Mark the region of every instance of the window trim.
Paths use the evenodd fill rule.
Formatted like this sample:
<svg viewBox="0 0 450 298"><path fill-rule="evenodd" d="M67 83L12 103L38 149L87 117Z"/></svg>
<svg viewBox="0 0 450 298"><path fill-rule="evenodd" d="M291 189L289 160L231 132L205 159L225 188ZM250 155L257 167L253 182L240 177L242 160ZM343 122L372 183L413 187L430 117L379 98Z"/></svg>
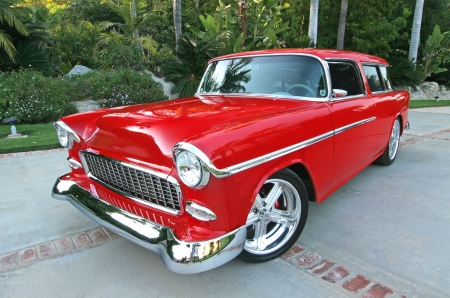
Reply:
<svg viewBox="0 0 450 298"><path fill-rule="evenodd" d="M382 86L383 88L383 90L379 91L372 91L370 88L371 93L373 94L377 94L391 92L395 89L391 88L393 89L387 89L384 82L383 77L380 70L380 67L385 67L387 71L387 68L391 66L387 64L375 63L368 62L364 62L360 64L362 64L364 73L364 76L367 82L367 78L366 73L364 69L364 66L375 67ZM389 81L391 85L392 88L392 83ZM389 80L389 76L387 79Z"/></svg>
<svg viewBox="0 0 450 298"><path fill-rule="evenodd" d="M331 93L330 95L331 101L337 101L348 100L365 96L368 94L364 81L361 70L357 61L352 59L346 58L326 58L325 61L328 67L330 85ZM332 94L332 90L331 73L329 67L329 63L333 63L338 64L336 63L344 64L346 63L351 65L355 68L358 82L359 82L360 88L362 92L361 94L341 97L337 98L333 98Z"/></svg>

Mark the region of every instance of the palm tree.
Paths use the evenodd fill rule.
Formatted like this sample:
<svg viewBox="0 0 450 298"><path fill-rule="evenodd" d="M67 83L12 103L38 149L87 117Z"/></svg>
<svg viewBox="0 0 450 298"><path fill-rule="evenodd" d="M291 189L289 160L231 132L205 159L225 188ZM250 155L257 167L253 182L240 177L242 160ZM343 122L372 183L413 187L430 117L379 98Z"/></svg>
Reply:
<svg viewBox="0 0 450 298"><path fill-rule="evenodd" d="M319 0L311 0L310 5L310 15L309 24L308 35L311 40L315 46L317 42L317 36L318 20Z"/></svg>
<svg viewBox="0 0 450 298"><path fill-rule="evenodd" d="M344 49L344 39L345 33L346 19L348 4L348 0L342 0L341 3L341 7L339 20L338 33L337 40L337 44L336 48L339 49Z"/></svg>
<svg viewBox="0 0 450 298"><path fill-rule="evenodd" d="M174 19L175 37L176 47L176 51L178 51L180 38L181 37L182 21L181 2L181 0L173 0L173 15Z"/></svg>
<svg viewBox="0 0 450 298"><path fill-rule="evenodd" d="M409 55L409 59L414 62L417 60L417 55L420 38L420 33L422 18L424 0L416 0L416 1L413 24L412 28Z"/></svg>
<svg viewBox="0 0 450 298"><path fill-rule="evenodd" d="M10 1L6 0L0 0L0 29L5 22L8 26L13 28L22 35L28 36L28 29L20 19L28 10L22 7L14 7ZM0 50L5 50L10 59L13 60L16 50L12 41L11 36L7 34L5 30L0 30Z"/></svg>
<svg viewBox="0 0 450 298"><path fill-rule="evenodd" d="M101 34L102 38L100 44L118 44L125 42L133 44L138 48L147 50L149 54L156 52L158 45L155 40L148 36L141 37L138 30L139 25L146 16L144 4L138 0L122 0L117 3L110 1L106 2L124 21L124 23L106 21L100 22L99 26L102 31L108 31Z"/></svg>

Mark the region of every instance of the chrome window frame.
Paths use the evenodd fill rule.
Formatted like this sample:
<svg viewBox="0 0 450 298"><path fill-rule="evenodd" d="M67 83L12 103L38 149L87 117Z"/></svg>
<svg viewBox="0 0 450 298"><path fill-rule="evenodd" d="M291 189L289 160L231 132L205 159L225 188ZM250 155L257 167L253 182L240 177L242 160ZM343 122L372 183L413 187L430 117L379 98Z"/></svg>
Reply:
<svg viewBox="0 0 450 298"><path fill-rule="evenodd" d="M376 67L379 78L381 78L381 84L383 88L383 90L381 91L376 91L374 92L371 90L372 95L373 94L379 94L384 93L391 92L395 89L386 89L386 87L382 78L380 67L385 67L387 71L388 66L389 67L391 67L387 64L378 63L368 62L363 62L361 63L363 67L364 75L366 78L367 81L367 78L364 70L364 66L367 66ZM391 83L391 87L392 87L392 83L390 82ZM388 76L389 82L390 80Z"/></svg>
<svg viewBox="0 0 450 298"><path fill-rule="evenodd" d="M332 91L331 80L331 73L329 69L329 63L347 63L353 66L355 69L357 77L362 93L357 95L353 95L340 97L336 97L330 96L332 102L333 101L338 101L349 100L362 97L367 95L368 93L364 81L361 70L357 61L353 59L347 58L326 58L325 61L327 63L328 69L328 74L330 78L330 86Z"/></svg>
<svg viewBox="0 0 450 298"><path fill-rule="evenodd" d="M227 57L216 59L208 64L205 75L213 62L235 59L248 58L262 57L271 56L297 56L310 57L318 60L323 68L324 74L326 79L327 87L327 97L307 97L295 96L260 93L254 93L250 94L242 93L205 93L207 92L200 93L201 86L204 82L205 76L203 76L198 88L194 96L206 96L210 95L229 96L244 96L242 95L253 97L264 97L276 99L279 98L283 98L299 100L303 100L319 102L328 102L332 97L331 84L329 70L327 63L321 58L311 54L299 53L275 53L271 54L257 54L259 55L252 54L234 57L233 58Z"/></svg>

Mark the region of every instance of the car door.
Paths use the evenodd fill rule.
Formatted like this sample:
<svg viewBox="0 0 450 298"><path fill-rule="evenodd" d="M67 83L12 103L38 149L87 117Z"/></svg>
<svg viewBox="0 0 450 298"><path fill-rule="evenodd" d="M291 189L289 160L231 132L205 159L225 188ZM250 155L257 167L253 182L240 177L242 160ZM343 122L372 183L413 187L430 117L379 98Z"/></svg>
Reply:
<svg viewBox="0 0 450 298"><path fill-rule="evenodd" d="M338 187L351 178L357 173L371 163L376 153L377 130L376 117L376 107L373 99L367 96L364 85L359 66L355 61L349 60L328 60L332 89L335 90L340 89L341 91L333 93L332 100L328 103L332 118L334 130L334 166L332 182L334 188Z"/></svg>

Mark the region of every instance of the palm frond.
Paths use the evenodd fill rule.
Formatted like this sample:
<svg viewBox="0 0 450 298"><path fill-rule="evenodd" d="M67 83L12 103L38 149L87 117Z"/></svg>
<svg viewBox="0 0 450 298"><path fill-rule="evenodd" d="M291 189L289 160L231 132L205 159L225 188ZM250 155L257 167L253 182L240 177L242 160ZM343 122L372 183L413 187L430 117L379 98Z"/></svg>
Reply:
<svg viewBox="0 0 450 298"><path fill-rule="evenodd" d="M142 37L133 39L133 42L141 44L143 49L147 50L150 54L155 54L158 48L159 44L152 38L147 36L148 37Z"/></svg>
<svg viewBox="0 0 450 298"><path fill-rule="evenodd" d="M11 38L5 31L1 30L0 31L0 49L4 49L8 55L11 60L14 61L14 57L17 52L15 48Z"/></svg>

